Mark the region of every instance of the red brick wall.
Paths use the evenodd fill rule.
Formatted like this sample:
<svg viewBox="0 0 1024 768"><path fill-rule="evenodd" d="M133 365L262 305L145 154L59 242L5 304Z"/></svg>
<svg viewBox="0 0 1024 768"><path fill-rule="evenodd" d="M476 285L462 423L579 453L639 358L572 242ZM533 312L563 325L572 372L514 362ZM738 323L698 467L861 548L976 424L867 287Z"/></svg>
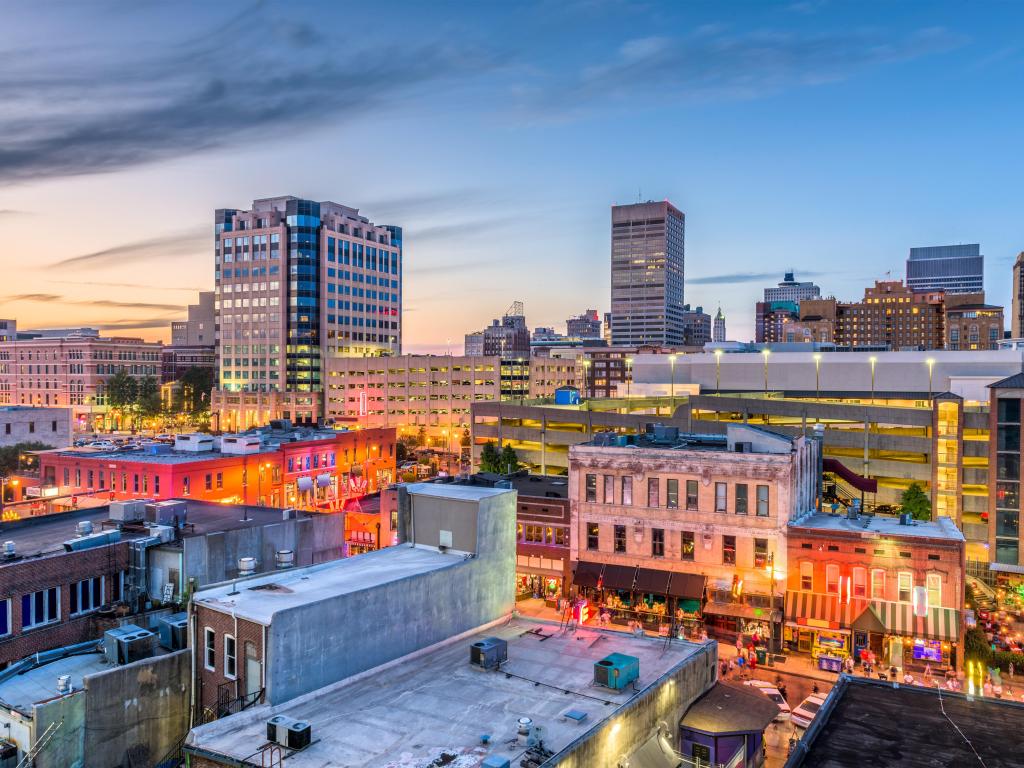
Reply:
<svg viewBox="0 0 1024 768"><path fill-rule="evenodd" d="M563 594L567 593L571 573L569 539L569 531L571 519L569 499L537 497L519 495L517 503L517 556L562 559L562 586ZM521 528L526 525L534 525L551 526L565 529L565 546L544 543L524 542ZM519 565L516 570L524 574L532 571L528 566Z"/></svg>
<svg viewBox="0 0 1024 768"><path fill-rule="evenodd" d="M233 699L245 695L246 689L246 646L246 642L252 642L256 659L263 663L263 625L243 619L235 619L230 615L197 603L195 610L195 637L197 700L201 709L208 709L217 713L218 691L226 684L225 692L219 695ZM233 635L236 640L236 679L232 680L224 674L224 635ZM215 632L215 670L207 670L205 662L205 630L208 626Z"/></svg>
<svg viewBox="0 0 1024 768"><path fill-rule="evenodd" d="M70 584L97 576L104 576L104 602L112 602L114 585L117 572L127 569L129 545L123 541L112 545L80 551L14 561L0 565L0 599L10 599L11 615L11 635L0 639L0 668L35 652L99 638L105 630L117 624L112 620L102 619L94 613L74 618L70 617ZM60 586L60 621L22 632L21 600L22 595L55 586Z"/></svg>

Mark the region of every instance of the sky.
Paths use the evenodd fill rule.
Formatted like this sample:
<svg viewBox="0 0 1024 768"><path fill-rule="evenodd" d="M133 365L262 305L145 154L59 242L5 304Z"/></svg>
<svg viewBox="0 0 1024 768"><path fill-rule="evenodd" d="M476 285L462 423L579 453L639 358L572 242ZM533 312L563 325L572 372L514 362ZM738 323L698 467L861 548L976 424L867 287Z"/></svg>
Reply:
<svg viewBox="0 0 1024 768"><path fill-rule="evenodd" d="M220 207L246 208L256 198L288 194L354 206L375 222L404 226L404 348L410 352L460 350L463 334L483 326L517 300L524 301L528 324L563 328L568 316L609 306L610 205L667 198L686 213L685 300L712 313L721 305L732 339L752 338L754 301L789 268L841 299L854 300L874 279L902 278L911 246L979 242L985 255L987 300L1009 306L1011 265L1024 246L1022 126L1024 122L1024 4L1013 2L649 2L625 0L539 0L519 3L157 2L7 2L0 30L0 317L17 318L20 327L91 325L112 333L168 340L170 322L213 283L213 211Z"/></svg>

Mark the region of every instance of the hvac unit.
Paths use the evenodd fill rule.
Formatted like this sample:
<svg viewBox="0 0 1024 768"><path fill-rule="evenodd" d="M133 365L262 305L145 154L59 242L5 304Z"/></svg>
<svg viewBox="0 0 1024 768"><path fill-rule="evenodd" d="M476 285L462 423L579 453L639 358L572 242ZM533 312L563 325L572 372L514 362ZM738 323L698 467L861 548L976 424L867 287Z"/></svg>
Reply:
<svg viewBox="0 0 1024 768"><path fill-rule="evenodd" d="M257 435L232 435L221 437L221 453L228 455L237 455L254 454L259 452L261 447L261 438Z"/></svg>
<svg viewBox="0 0 1024 768"><path fill-rule="evenodd" d="M267 722L267 740L293 750L300 750L308 746L311 741L311 725L306 721L298 720L281 715L270 718Z"/></svg>
<svg viewBox="0 0 1024 768"><path fill-rule="evenodd" d="M481 768L510 768L510 759L499 755L489 755L481 764Z"/></svg>
<svg viewBox="0 0 1024 768"><path fill-rule="evenodd" d="M497 637L488 637L471 644L470 653L470 663L485 669L495 669L508 660L507 641Z"/></svg>
<svg viewBox="0 0 1024 768"><path fill-rule="evenodd" d="M158 625L159 645L169 650L181 650L187 647L188 616L186 612L181 612L160 618Z"/></svg>
<svg viewBox="0 0 1024 768"><path fill-rule="evenodd" d="M168 525L177 528L183 527L187 519L187 503L179 500L155 502L146 505L147 519L160 525Z"/></svg>
<svg viewBox="0 0 1024 768"><path fill-rule="evenodd" d="M121 538L121 532L115 529L90 534L66 541L63 544L65 551L69 552L93 548L118 542Z"/></svg>
<svg viewBox="0 0 1024 768"><path fill-rule="evenodd" d="M199 452L210 452L214 450L215 446L215 441L212 435L201 433L183 434L176 435L174 445L174 450L180 451Z"/></svg>
<svg viewBox="0 0 1024 768"><path fill-rule="evenodd" d="M146 503L145 501L114 501L110 503L109 508L110 519L122 522L135 522L140 521L144 518Z"/></svg>
<svg viewBox="0 0 1024 768"><path fill-rule="evenodd" d="M104 635L104 650L108 662L116 664L125 664L153 656L155 634L135 625L128 624L108 631Z"/></svg>
<svg viewBox="0 0 1024 768"><path fill-rule="evenodd" d="M613 653L595 663L594 668L594 684L615 690L623 690L639 678L639 658L617 653Z"/></svg>

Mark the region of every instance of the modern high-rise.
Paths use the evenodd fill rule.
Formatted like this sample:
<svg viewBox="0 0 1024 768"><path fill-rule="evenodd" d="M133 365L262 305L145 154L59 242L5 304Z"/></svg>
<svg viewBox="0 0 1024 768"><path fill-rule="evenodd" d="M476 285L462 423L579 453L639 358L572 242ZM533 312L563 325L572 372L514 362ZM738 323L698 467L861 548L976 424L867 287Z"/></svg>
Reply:
<svg viewBox="0 0 1024 768"><path fill-rule="evenodd" d="M907 287L920 291L942 289L946 294L969 293L981 293L984 289L984 257L980 252L980 244L966 244L911 248L906 265Z"/></svg>
<svg viewBox="0 0 1024 768"><path fill-rule="evenodd" d="M323 360L329 357L398 355L401 349L402 265L402 228L375 224L353 207L284 196L255 200L251 210L220 209L216 211L215 249L216 317L220 385L214 397L214 411L221 420L220 427L242 428L277 418L307 421L323 417Z"/></svg>
<svg viewBox="0 0 1024 768"><path fill-rule="evenodd" d="M611 342L613 346L637 346L646 344L679 346L684 343L683 315L685 244L685 215L667 201L649 202L611 207Z"/></svg>
<svg viewBox="0 0 1024 768"><path fill-rule="evenodd" d="M1011 309L1011 337L1017 339L1024 335L1024 251L1018 255L1013 268L1012 302Z"/></svg>
<svg viewBox="0 0 1024 768"><path fill-rule="evenodd" d="M722 342L726 341L726 324L725 317L722 311L721 307L719 307L713 321L712 342Z"/></svg>

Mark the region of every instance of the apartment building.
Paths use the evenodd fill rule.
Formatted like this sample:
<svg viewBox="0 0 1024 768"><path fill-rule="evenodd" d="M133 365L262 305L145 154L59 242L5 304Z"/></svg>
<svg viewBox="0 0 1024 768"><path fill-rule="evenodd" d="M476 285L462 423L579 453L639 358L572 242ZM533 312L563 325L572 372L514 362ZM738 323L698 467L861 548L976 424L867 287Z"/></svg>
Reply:
<svg viewBox="0 0 1024 768"><path fill-rule="evenodd" d="M71 408L77 429L87 430L111 426L113 417L109 413L106 388L108 380L122 371L139 380L160 377L162 345L133 338L67 335L63 336L41 336L34 338L0 342L0 405L45 406Z"/></svg>
<svg viewBox="0 0 1024 768"><path fill-rule="evenodd" d="M701 626L717 637L733 641L739 633L781 636L781 580L786 571L786 525L797 516L815 508L820 484L818 443L814 438L791 437L744 425L729 425L724 436L698 435L663 427L635 436L597 440L570 448L569 484L572 515L570 550L575 568L574 587L592 605L591 612L607 613L612 622L640 621L651 629L682 624L694 632Z"/></svg>

